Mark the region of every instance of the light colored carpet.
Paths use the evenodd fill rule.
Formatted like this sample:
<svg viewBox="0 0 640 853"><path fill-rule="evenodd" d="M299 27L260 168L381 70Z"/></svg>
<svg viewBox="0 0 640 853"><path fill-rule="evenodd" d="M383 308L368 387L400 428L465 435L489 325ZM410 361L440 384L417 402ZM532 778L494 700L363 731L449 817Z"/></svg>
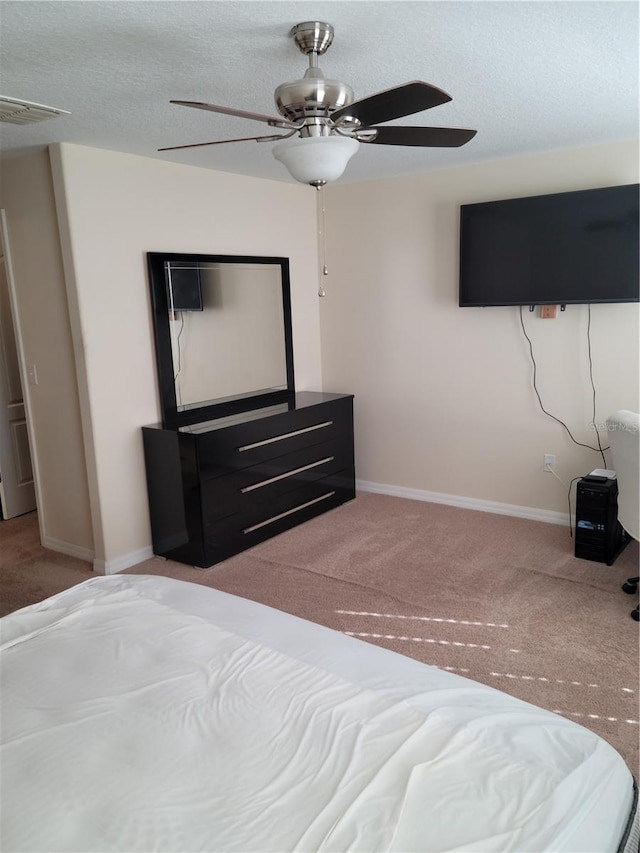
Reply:
<svg viewBox="0 0 640 853"><path fill-rule="evenodd" d="M464 675L564 715L593 730L615 746L638 777L639 697L639 629L629 615L637 600L621 591L623 580L638 573L638 543L632 543L612 566L575 559L568 529L558 526L380 495L360 494L356 500L205 571L155 558L131 568L126 573L163 574L211 586L252 599ZM11 606L21 606L91 576L86 564L39 549L42 553L2 572L2 593L9 592ZM29 523L19 519L0 525L0 543L5 554L6 537L1 529L18 521L13 548L27 547Z"/></svg>

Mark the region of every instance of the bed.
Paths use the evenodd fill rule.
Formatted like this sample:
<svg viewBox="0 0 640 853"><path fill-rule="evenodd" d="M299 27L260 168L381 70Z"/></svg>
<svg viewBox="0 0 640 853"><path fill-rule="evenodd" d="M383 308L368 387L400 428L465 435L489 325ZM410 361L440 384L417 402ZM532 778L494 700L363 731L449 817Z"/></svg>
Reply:
<svg viewBox="0 0 640 853"><path fill-rule="evenodd" d="M17 851L503 851L615 851L628 849L637 797L634 779L619 754L597 735L571 721L480 684L251 601L198 585L161 577L128 575L95 578L2 619L2 851Z"/></svg>

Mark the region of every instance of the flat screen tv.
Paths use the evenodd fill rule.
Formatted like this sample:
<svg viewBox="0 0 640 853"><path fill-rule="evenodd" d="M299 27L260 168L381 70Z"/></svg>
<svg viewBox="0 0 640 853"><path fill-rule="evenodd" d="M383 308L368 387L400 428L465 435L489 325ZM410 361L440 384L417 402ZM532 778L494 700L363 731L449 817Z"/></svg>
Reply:
<svg viewBox="0 0 640 853"><path fill-rule="evenodd" d="M462 205L460 217L460 280L459 303L463 307L488 306L620 302L639 302L639 184L635 184L490 202Z"/></svg>

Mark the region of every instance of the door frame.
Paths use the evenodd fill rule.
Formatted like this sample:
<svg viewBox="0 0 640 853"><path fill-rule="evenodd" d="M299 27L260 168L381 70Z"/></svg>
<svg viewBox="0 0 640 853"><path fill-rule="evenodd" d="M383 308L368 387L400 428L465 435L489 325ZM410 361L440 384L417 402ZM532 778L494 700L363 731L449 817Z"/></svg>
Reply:
<svg viewBox="0 0 640 853"><path fill-rule="evenodd" d="M17 293L13 265L7 218L5 209L0 209L0 236L5 262L5 267L10 305L14 328L20 377L23 391L23 397L35 491L36 505L41 543L44 537L44 526L41 509L43 505L41 492L37 450L30 393L30 385L28 380L24 342L18 307Z"/></svg>

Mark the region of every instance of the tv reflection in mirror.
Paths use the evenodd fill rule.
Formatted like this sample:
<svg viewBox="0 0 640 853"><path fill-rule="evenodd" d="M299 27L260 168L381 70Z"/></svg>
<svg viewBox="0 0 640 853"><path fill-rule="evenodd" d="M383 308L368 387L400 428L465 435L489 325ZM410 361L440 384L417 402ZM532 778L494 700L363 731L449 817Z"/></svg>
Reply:
<svg viewBox="0 0 640 853"><path fill-rule="evenodd" d="M294 393L289 271L288 258L147 253L154 314L154 328L163 425L173 427L182 427L240 412L289 401Z"/></svg>
<svg viewBox="0 0 640 853"><path fill-rule="evenodd" d="M183 266L167 264L167 283L169 303L169 308L172 313L187 311L203 311L203 305L200 269L197 265L189 265Z"/></svg>

